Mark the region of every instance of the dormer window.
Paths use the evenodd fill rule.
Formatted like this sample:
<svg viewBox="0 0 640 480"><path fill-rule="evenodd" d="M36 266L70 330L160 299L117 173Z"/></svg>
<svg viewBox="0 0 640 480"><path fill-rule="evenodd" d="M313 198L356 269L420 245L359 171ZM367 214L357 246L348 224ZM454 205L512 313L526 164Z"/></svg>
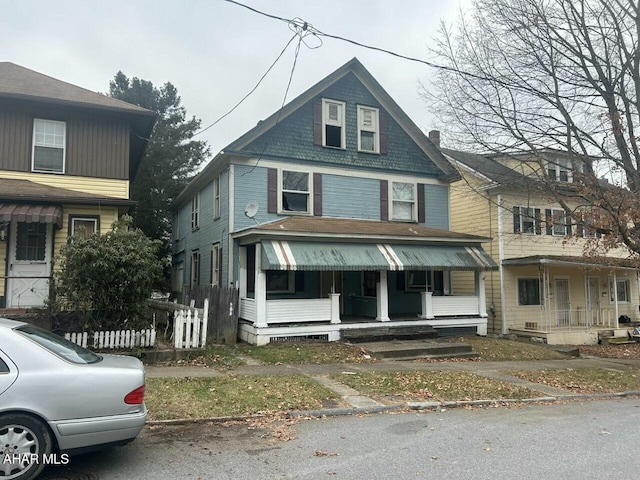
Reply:
<svg viewBox="0 0 640 480"><path fill-rule="evenodd" d="M550 181L564 182L567 183L572 181L572 174L570 166L569 167L565 161L560 161L548 162L546 169Z"/></svg>
<svg viewBox="0 0 640 480"><path fill-rule="evenodd" d="M379 153L379 112L377 108L358 106L358 150L364 152Z"/></svg>
<svg viewBox="0 0 640 480"><path fill-rule="evenodd" d="M345 103L332 100L322 99L322 142L323 146L345 149Z"/></svg>
<svg viewBox="0 0 640 480"><path fill-rule="evenodd" d="M34 119L33 140L32 171L36 172L65 174L66 122L40 119Z"/></svg>

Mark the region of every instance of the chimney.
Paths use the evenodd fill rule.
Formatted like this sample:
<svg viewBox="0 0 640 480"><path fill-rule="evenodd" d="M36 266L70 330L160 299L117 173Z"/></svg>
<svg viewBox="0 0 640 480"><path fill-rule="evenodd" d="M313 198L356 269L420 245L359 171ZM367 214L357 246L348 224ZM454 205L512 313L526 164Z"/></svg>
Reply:
<svg viewBox="0 0 640 480"><path fill-rule="evenodd" d="M438 130L432 130L428 132L428 137L433 144L439 148L440 146L440 131Z"/></svg>

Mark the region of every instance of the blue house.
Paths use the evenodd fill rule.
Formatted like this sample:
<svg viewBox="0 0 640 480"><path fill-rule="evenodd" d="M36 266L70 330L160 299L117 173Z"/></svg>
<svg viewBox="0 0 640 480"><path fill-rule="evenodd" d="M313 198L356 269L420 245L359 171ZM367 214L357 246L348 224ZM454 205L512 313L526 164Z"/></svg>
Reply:
<svg viewBox="0 0 640 480"><path fill-rule="evenodd" d="M439 150L435 135L432 141L415 125L357 59L352 59L221 151L173 202L173 288L178 293L184 285L207 284L238 287L240 298L239 338L260 345L278 340L303 337L337 341L345 330L378 326L428 325L438 328L486 334L487 320L483 272L497 267L480 246L487 238L449 231L449 184L460 177ZM456 277L458 284L452 284L451 271L467 272Z"/></svg>

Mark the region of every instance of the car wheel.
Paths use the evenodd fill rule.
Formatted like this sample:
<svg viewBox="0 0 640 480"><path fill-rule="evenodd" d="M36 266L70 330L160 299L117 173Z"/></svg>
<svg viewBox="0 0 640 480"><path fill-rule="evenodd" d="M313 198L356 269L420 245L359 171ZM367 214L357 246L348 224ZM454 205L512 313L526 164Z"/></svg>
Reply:
<svg viewBox="0 0 640 480"><path fill-rule="evenodd" d="M0 417L0 452L2 456L0 464L0 478L4 480L32 480L39 474L44 467L43 457L50 455L52 448L52 440L48 428L39 419L23 414L8 414Z"/></svg>

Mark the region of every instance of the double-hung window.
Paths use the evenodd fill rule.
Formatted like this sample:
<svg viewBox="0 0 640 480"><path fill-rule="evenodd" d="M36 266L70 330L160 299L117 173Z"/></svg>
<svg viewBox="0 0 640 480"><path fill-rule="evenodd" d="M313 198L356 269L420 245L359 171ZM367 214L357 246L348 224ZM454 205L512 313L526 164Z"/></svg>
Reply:
<svg viewBox="0 0 640 480"><path fill-rule="evenodd" d="M610 280L610 302L615 303L617 298L617 302L630 302L631 298L630 281L627 279L618 279L616 282L616 288L614 292L614 284L613 280Z"/></svg>
<svg viewBox="0 0 640 480"><path fill-rule="evenodd" d="M99 226L99 217L79 217L69 216L69 235L77 237L79 236L83 237L87 237L92 234L97 233Z"/></svg>
<svg viewBox="0 0 640 480"><path fill-rule="evenodd" d="M328 147L340 148L345 149L345 103L332 100L322 99L322 145Z"/></svg>
<svg viewBox="0 0 640 480"><path fill-rule="evenodd" d="M519 206L513 206L513 215L514 233L519 233L535 235L541 235L540 218L540 209L538 208Z"/></svg>
<svg viewBox="0 0 640 480"><path fill-rule="evenodd" d="M281 185L281 210L285 212L310 213L310 192L309 173L305 172L282 170Z"/></svg>
<svg viewBox="0 0 640 480"><path fill-rule="evenodd" d="M535 278L517 278L517 285L518 305L522 306L541 305L541 292L539 279L534 277Z"/></svg>
<svg viewBox="0 0 640 480"><path fill-rule="evenodd" d="M199 219L200 193L198 193L192 198L191 205L191 227L193 231L199 228Z"/></svg>
<svg viewBox="0 0 640 480"><path fill-rule="evenodd" d="M380 152L379 143L379 110L376 108L362 106L358 106L357 112L358 120L358 150L363 152L378 153Z"/></svg>
<svg viewBox="0 0 640 480"><path fill-rule="evenodd" d="M220 177L216 176L213 180L213 215L214 219L219 218L220 216Z"/></svg>
<svg viewBox="0 0 640 480"><path fill-rule="evenodd" d="M66 122L41 119L34 119L33 140L32 171L36 172L53 173L65 173Z"/></svg>
<svg viewBox="0 0 640 480"><path fill-rule="evenodd" d="M414 183L396 182L392 182L392 220L408 221L412 221L415 219L416 201L416 191Z"/></svg>
<svg viewBox="0 0 640 480"><path fill-rule="evenodd" d="M548 176L551 181L566 182L571 182L572 180L571 169L567 166L567 162L561 161L557 161L553 162L548 162L546 167Z"/></svg>
<svg viewBox="0 0 640 480"><path fill-rule="evenodd" d="M191 255L190 262L190 287L193 288L200 284L199 280L200 276L200 254L199 250L194 250Z"/></svg>
<svg viewBox="0 0 640 480"><path fill-rule="evenodd" d="M553 224L552 228L552 232L554 236L565 236L567 233L566 213L562 210L552 209L551 212L552 220Z"/></svg>
<svg viewBox="0 0 640 480"><path fill-rule="evenodd" d="M220 277L221 269L220 271L221 255L221 248L219 243L212 245L211 256L211 276L210 281L211 285L216 286L220 286Z"/></svg>

